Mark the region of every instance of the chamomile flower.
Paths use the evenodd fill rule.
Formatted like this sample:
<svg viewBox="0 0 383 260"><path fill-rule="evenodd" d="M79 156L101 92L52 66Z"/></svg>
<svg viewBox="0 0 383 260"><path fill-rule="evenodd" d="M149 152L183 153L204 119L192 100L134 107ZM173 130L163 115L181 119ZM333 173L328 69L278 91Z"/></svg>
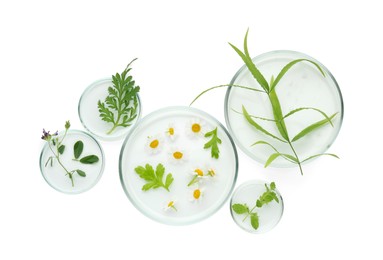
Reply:
<svg viewBox="0 0 383 260"><path fill-rule="evenodd" d="M214 169L210 167L209 169L208 167L207 174L207 175L214 178L215 176L216 178L216 173L215 169Z"/></svg>
<svg viewBox="0 0 383 260"><path fill-rule="evenodd" d="M174 163L175 164L181 164L187 160L187 155L184 149L179 149L178 147L174 147L170 149L168 153L169 154L169 158L170 162Z"/></svg>
<svg viewBox="0 0 383 260"><path fill-rule="evenodd" d="M203 169L198 167L195 167L191 173L192 177L193 176L191 180L188 184L187 186L190 186L194 184L199 183L203 179L207 178L207 177Z"/></svg>
<svg viewBox="0 0 383 260"><path fill-rule="evenodd" d="M201 201L203 196L204 196L204 190L202 189L197 185L198 186L193 186L193 188L191 190L191 197L190 201L193 202L199 202Z"/></svg>
<svg viewBox="0 0 383 260"><path fill-rule="evenodd" d="M165 133L169 140L174 141L176 139L177 135L176 128L175 130L174 124L170 123L167 128L165 132Z"/></svg>
<svg viewBox="0 0 383 260"><path fill-rule="evenodd" d="M167 202L163 209L165 210L163 211L177 211L177 208L175 207L176 201L172 200L171 200Z"/></svg>
<svg viewBox="0 0 383 260"><path fill-rule="evenodd" d="M145 150L150 154L155 154L159 153L162 149L163 145L163 140L160 135L155 135L157 136L149 137L148 138L147 142L145 146Z"/></svg>
<svg viewBox="0 0 383 260"><path fill-rule="evenodd" d="M186 132L187 136L191 138L195 138L201 136L203 136L205 131L205 127L206 125L204 121L198 118L195 118L191 120L190 121L186 126Z"/></svg>

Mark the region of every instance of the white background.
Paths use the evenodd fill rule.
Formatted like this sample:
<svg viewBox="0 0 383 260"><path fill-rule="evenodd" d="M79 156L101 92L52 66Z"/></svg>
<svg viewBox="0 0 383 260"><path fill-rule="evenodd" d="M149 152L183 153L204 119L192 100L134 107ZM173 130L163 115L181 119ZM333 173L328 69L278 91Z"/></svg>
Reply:
<svg viewBox="0 0 383 260"><path fill-rule="evenodd" d="M246 259L348 259L382 259L382 159L381 114L383 42L381 38L383 17L377 1L166 1L14 1L0 2L0 73L1 81L0 175L0 259L135 259L139 258L182 259ZM144 115L167 105L187 105L202 89L229 82L242 63L227 42L241 46L246 28L250 28L249 46L252 56L276 49L290 49L306 53L323 63L335 76L342 90L345 103L345 118L340 134L329 151L339 155L341 160L323 157L305 167L305 176L300 176L297 169L265 169L239 151L240 168L237 186L249 179L275 180L285 200L285 213L276 229L263 235L252 235L238 228L231 218L228 203L212 217L194 225L177 227L160 224L148 219L134 208L123 192L118 177L118 156L122 142L102 142L106 155L106 167L103 177L93 189L83 194L71 196L59 193L46 184L39 171L39 154L44 142L40 138L42 127L53 131L62 129L65 120L71 120L74 129L82 129L77 113L77 102L83 90L92 82L122 70L131 59L138 57L133 70L137 82L141 86ZM201 98L195 106L209 112L223 122L224 90L218 90Z"/></svg>

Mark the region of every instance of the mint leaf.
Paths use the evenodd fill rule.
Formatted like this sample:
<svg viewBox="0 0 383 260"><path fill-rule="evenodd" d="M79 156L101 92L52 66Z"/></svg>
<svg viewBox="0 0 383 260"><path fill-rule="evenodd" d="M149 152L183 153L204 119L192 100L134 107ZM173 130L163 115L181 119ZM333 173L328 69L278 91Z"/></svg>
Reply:
<svg viewBox="0 0 383 260"><path fill-rule="evenodd" d="M259 218L257 213L252 213L250 217L251 225L256 231L259 227Z"/></svg>
<svg viewBox="0 0 383 260"><path fill-rule="evenodd" d="M245 205L247 204L233 204L232 207L233 211L238 214L242 214L247 213L249 212L249 208Z"/></svg>

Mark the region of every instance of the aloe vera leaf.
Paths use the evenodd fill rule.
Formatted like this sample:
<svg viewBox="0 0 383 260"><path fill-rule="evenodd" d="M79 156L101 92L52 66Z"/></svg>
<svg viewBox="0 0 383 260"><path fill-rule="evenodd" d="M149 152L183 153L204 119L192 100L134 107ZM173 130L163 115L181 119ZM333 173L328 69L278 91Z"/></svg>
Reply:
<svg viewBox="0 0 383 260"><path fill-rule="evenodd" d="M274 90L269 93L269 98L272 106L273 112L274 117L277 128L283 138L287 141L289 141L288 131L287 130L283 117L283 115L280 103L277 95L275 91L276 90Z"/></svg>
<svg viewBox="0 0 383 260"><path fill-rule="evenodd" d="M270 86L270 92L273 91L276 86L289 69L296 64L300 62L305 61L309 62L316 66L323 76L325 77L324 71L322 69L318 64L310 60L306 59L298 59L292 61L283 67L282 69L276 78Z"/></svg>
<svg viewBox="0 0 383 260"><path fill-rule="evenodd" d="M326 155L334 157L338 159L340 159L337 155L329 153L323 153L321 154L317 154L309 157L305 159L300 163L302 163L309 160L314 158L317 157Z"/></svg>
<svg viewBox="0 0 383 260"><path fill-rule="evenodd" d="M263 133L276 139L282 142L285 142L286 144L286 141L272 134L266 130L254 121L250 116L246 110L244 106L242 106L243 114L246 120L253 126L258 130Z"/></svg>
<svg viewBox="0 0 383 260"><path fill-rule="evenodd" d="M237 53L242 59L245 63L247 67L252 74L253 76L264 90L267 92L269 92L269 85L262 74L261 73L257 68L253 62L252 59L247 56L240 50L235 46L230 43L229 44Z"/></svg>
<svg viewBox="0 0 383 260"><path fill-rule="evenodd" d="M333 124L330 118L327 114L320 110L316 108L308 107L300 107L302 108L298 108L291 111L283 117L284 119L300 111L305 110L313 110L318 112L324 116L329 122L331 125L332 127L333 125Z"/></svg>
<svg viewBox="0 0 383 260"><path fill-rule="evenodd" d="M299 133L292 139L292 142L294 142L305 136L310 133L319 128L325 125L330 121L326 119L323 119L309 126L304 129ZM329 118L331 122L331 120L338 114L336 113L335 113Z"/></svg>

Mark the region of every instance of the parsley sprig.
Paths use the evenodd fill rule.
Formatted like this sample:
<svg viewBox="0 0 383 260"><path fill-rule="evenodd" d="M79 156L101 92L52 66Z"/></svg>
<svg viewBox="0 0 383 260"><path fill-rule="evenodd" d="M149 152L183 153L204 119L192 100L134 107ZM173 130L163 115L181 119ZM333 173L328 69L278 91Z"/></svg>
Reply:
<svg viewBox="0 0 383 260"><path fill-rule="evenodd" d="M248 204L240 204L240 203L232 205L232 210L237 214L244 214L245 216L243 220L243 223L249 216L250 218L250 222L252 227L256 230L259 228L259 217L258 213L254 211L256 208L260 208L272 202L273 201L277 201L275 202L279 203L279 199L276 193L275 192L276 186L274 182L272 182L269 187L265 183L266 190L257 200L255 206L251 209L246 205Z"/></svg>
<svg viewBox="0 0 383 260"><path fill-rule="evenodd" d="M131 75L128 76L129 71L131 70L130 66L135 59L129 63L125 69L121 74L117 73L116 75L112 76L112 80L113 86L108 87L108 95L105 99L105 102L98 101L98 107L100 114L101 119L106 122L113 124L112 128L106 134L110 134L118 127L126 127L130 126L132 122L137 116L138 101L137 94L141 88L135 85L135 81L133 79Z"/></svg>
<svg viewBox="0 0 383 260"><path fill-rule="evenodd" d="M146 184L142 186L142 190L145 191L152 189L156 189L161 187L169 191L169 187L172 183L174 179L171 173L170 173L166 175L165 184L163 181L164 174L165 172L165 168L162 164L158 164L155 172L153 168L150 164L146 164L145 167L141 166L139 166L135 168L135 172L139 175L139 177L143 179L147 182Z"/></svg>
<svg viewBox="0 0 383 260"><path fill-rule="evenodd" d="M217 159L219 158L219 153L220 153L218 145L222 143L221 139L218 137L217 130L218 132L217 127L215 129L211 131L206 133L205 136L206 138L211 137L210 141L209 141L204 145L204 149L211 149L211 157Z"/></svg>

